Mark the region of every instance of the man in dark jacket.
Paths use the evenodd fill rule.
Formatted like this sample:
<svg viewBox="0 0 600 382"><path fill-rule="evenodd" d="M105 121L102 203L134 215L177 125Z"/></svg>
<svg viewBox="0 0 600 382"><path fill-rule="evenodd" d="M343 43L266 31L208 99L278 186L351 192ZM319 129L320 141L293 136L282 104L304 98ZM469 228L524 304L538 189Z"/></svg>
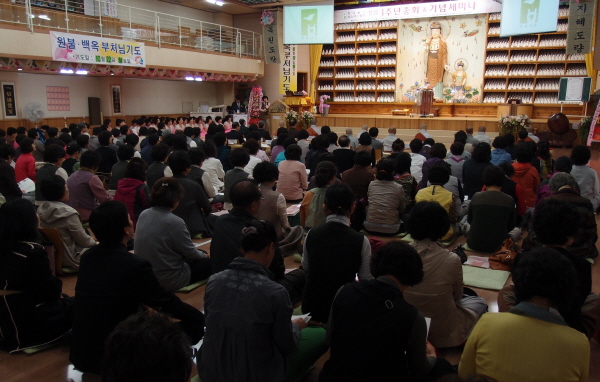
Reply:
<svg viewBox="0 0 600 382"><path fill-rule="evenodd" d="M4 197L8 201L21 198L22 197L22 193L16 181L14 168L11 165L15 152L14 148L9 146L8 144L2 144L0 147L0 192Z"/></svg>
<svg viewBox="0 0 600 382"><path fill-rule="evenodd" d="M103 174L107 175L111 173L113 167L118 161L116 150L114 150L110 147L112 139L112 134L107 131L102 131L98 137L98 141L101 146L95 150L100 154L102 160L99 167L97 172Z"/></svg>
<svg viewBox="0 0 600 382"><path fill-rule="evenodd" d="M89 249L82 255L76 289L70 360L78 371L100 374L104 352L104 343L108 336L119 323L145 306L171 315L178 320L193 344L197 343L204 335L204 315L193 307L182 302L178 297L164 289L159 283L154 274L150 262L128 252L125 245L133 236L133 226L124 204L116 201L108 201L96 208L90 216L90 226L100 244Z"/></svg>

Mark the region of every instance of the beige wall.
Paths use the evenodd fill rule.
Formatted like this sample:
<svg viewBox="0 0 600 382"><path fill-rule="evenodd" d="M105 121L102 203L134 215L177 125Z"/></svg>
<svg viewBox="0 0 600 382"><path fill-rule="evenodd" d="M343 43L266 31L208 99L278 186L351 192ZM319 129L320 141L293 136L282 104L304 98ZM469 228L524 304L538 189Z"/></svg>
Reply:
<svg viewBox="0 0 600 382"><path fill-rule="evenodd" d="M214 13L204 11L192 8L180 6L175 4L156 0L117 0L118 4L126 6L134 7L172 15L194 19L201 21L214 22Z"/></svg>

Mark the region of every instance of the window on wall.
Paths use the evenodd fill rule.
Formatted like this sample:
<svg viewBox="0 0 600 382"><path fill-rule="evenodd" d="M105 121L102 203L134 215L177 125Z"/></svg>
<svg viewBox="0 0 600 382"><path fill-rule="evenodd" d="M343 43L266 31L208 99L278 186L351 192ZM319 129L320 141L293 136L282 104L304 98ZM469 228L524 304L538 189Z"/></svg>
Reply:
<svg viewBox="0 0 600 382"><path fill-rule="evenodd" d="M304 90L308 92L309 91L308 82L308 73L304 73L298 72L297 75L297 91L301 91Z"/></svg>

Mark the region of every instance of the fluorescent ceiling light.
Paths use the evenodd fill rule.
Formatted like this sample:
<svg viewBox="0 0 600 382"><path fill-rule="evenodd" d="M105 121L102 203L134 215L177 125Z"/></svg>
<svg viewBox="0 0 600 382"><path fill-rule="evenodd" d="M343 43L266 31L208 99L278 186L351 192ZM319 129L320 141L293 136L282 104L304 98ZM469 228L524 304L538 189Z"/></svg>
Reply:
<svg viewBox="0 0 600 382"><path fill-rule="evenodd" d="M189 75L184 78L189 81L193 81L196 79L192 76L189 76Z"/></svg>
<svg viewBox="0 0 600 382"><path fill-rule="evenodd" d="M24 69L20 68L17 68L18 71L22 71Z"/></svg>
<svg viewBox="0 0 600 382"><path fill-rule="evenodd" d="M196 77L195 80L196 81L200 82L204 80L200 77Z"/></svg>
<svg viewBox="0 0 600 382"><path fill-rule="evenodd" d="M214 4L218 6L223 6L224 4L224 2L215 0L205 0L208 2L212 4Z"/></svg>
<svg viewBox="0 0 600 382"><path fill-rule="evenodd" d="M83 69L78 69L75 73L79 75L87 75L88 73L88 71Z"/></svg>
<svg viewBox="0 0 600 382"><path fill-rule="evenodd" d="M47 20L49 21L50 19L48 15L39 15L38 18Z"/></svg>
<svg viewBox="0 0 600 382"><path fill-rule="evenodd" d="M65 74L73 74L73 70L71 69L62 69L61 68L60 73Z"/></svg>

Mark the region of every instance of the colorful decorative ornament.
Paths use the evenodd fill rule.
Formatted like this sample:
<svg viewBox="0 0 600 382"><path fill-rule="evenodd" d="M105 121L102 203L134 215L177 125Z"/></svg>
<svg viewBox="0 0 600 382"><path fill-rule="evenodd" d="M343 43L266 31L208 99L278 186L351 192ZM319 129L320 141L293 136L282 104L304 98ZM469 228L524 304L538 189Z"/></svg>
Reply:
<svg viewBox="0 0 600 382"><path fill-rule="evenodd" d="M273 11L263 10L261 17L260 23L264 26L273 24L274 20L274 16L272 12Z"/></svg>

